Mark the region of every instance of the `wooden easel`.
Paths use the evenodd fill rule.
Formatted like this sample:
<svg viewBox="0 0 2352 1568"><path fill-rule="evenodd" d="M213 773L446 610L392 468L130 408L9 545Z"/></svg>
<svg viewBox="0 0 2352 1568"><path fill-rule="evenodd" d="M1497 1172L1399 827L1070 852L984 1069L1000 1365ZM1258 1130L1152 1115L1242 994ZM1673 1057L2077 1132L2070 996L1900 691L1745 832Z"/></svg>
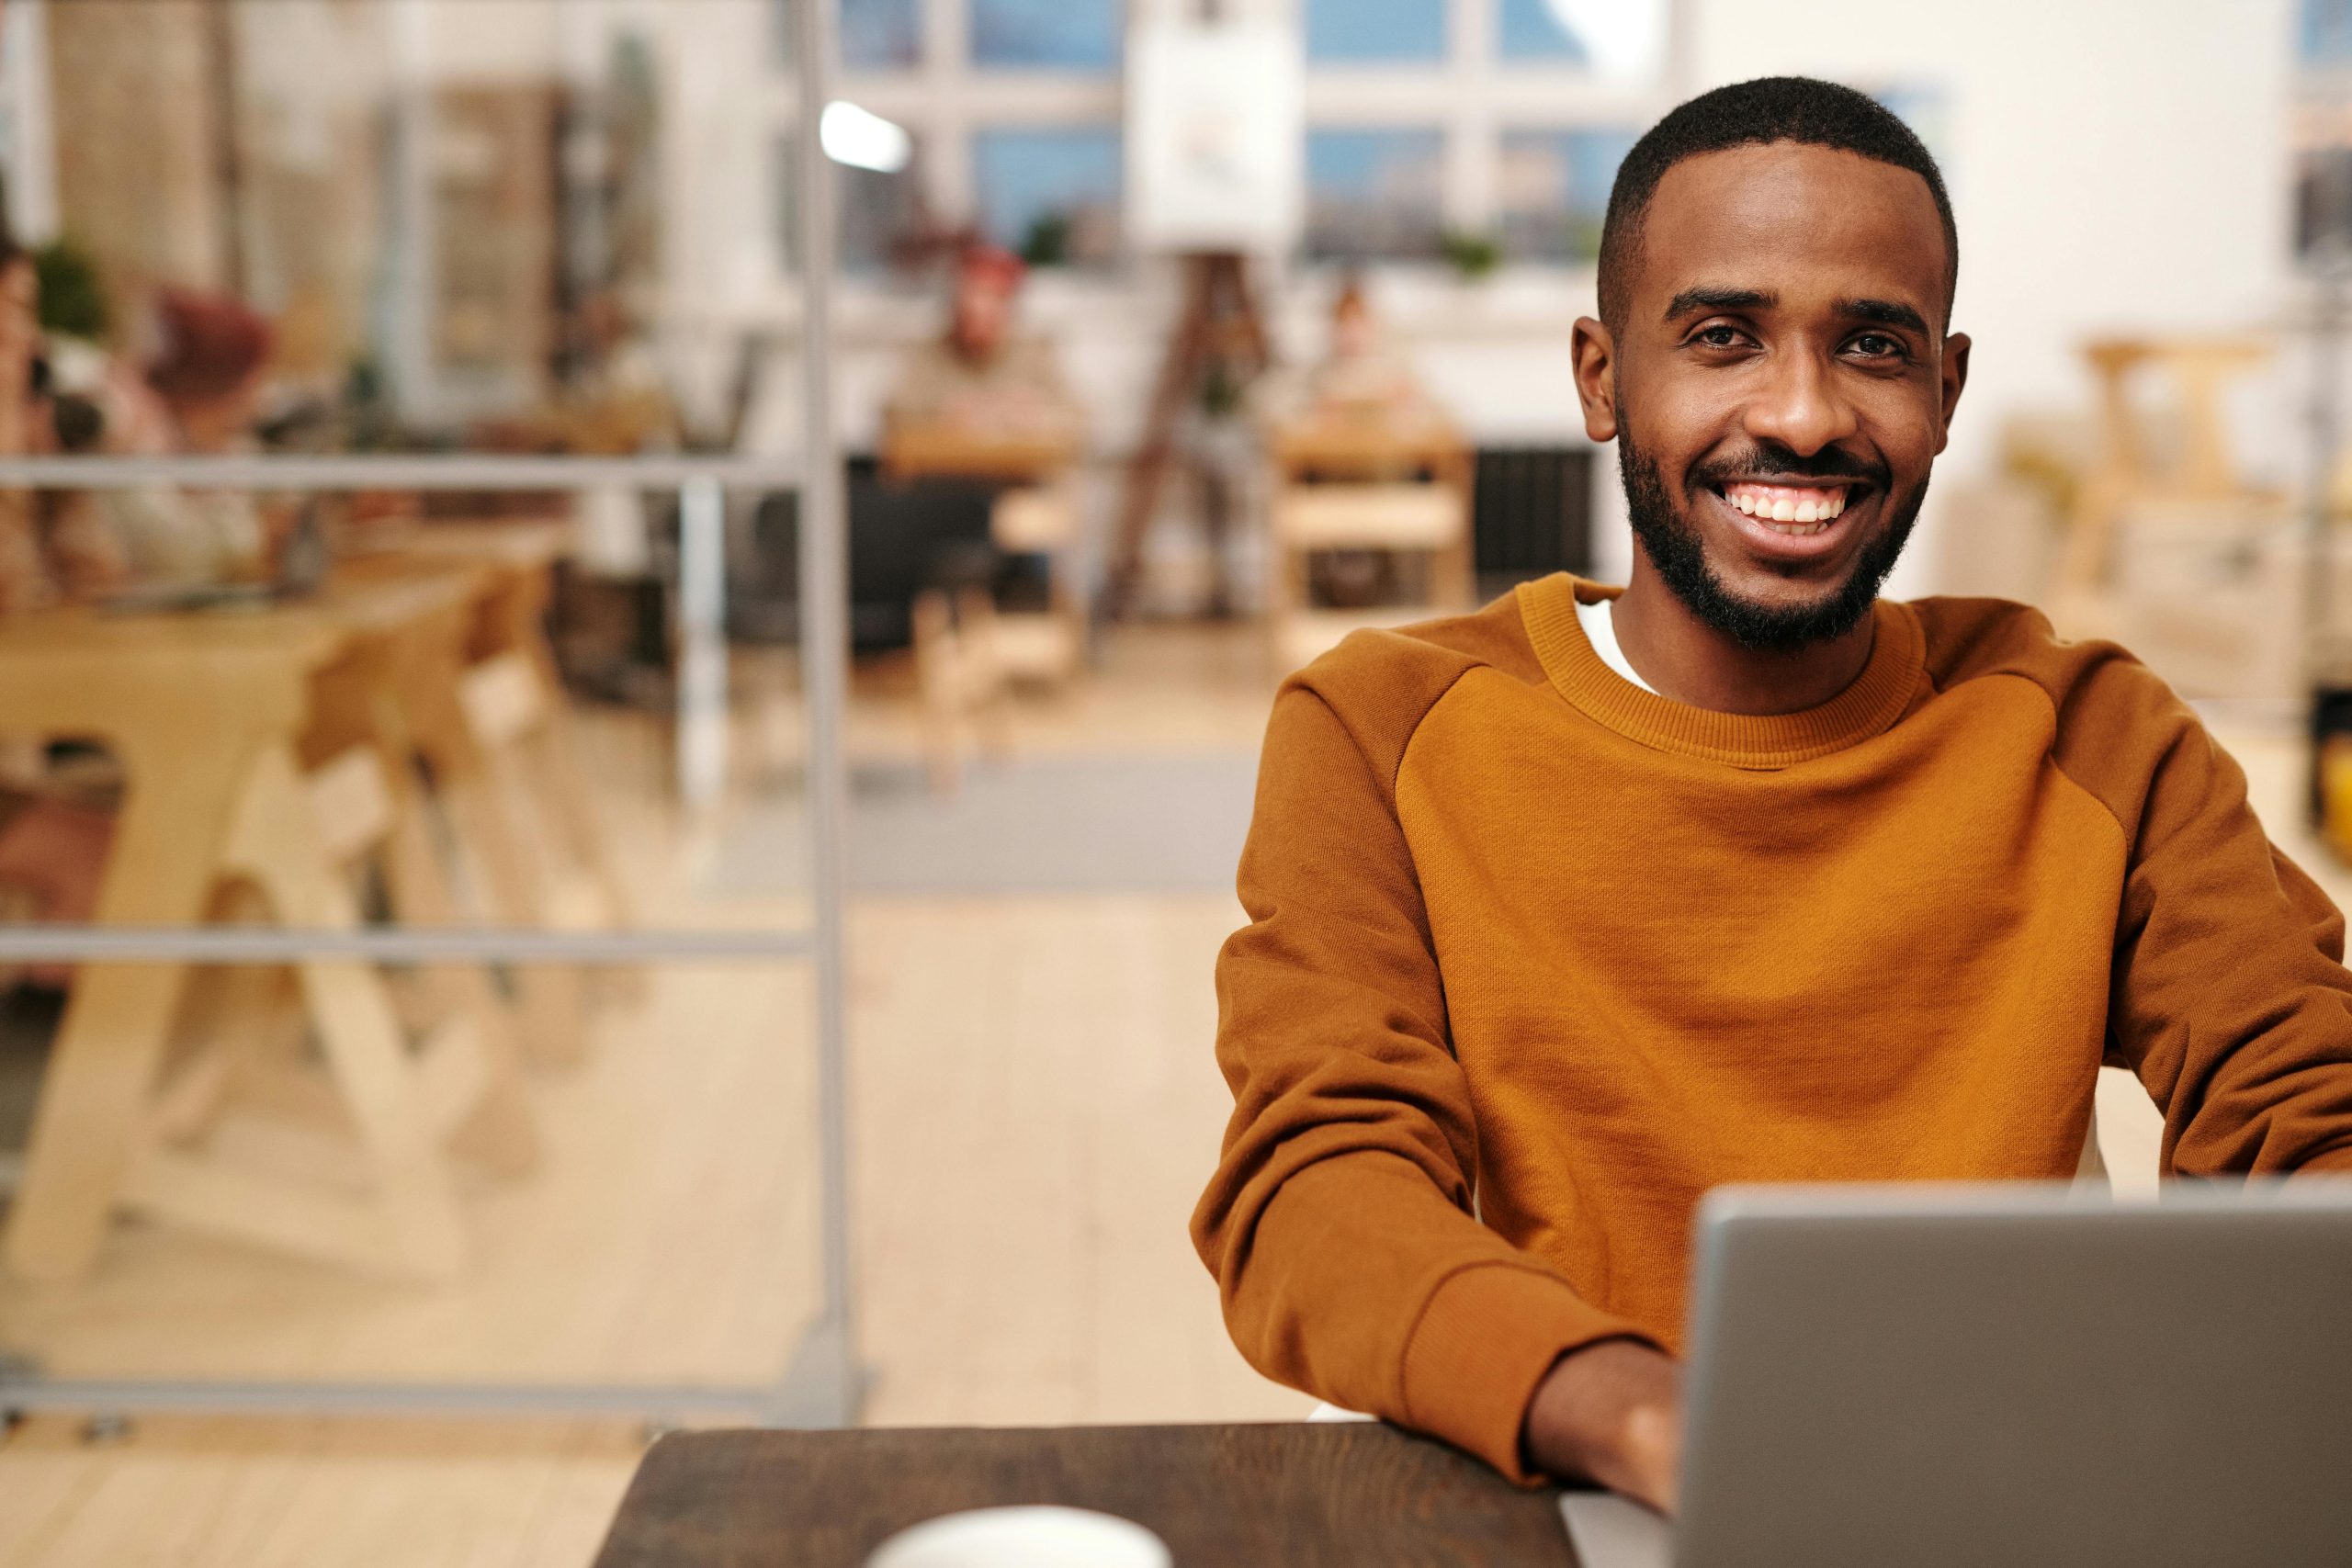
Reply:
<svg viewBox="0 0 2352 1568"><path fill-rule="evenodd" d="M1157 383L1142 442L1131 464L1101 607L1102 619L1117 621L1131 612L1141 572L1143 547L1176 449L1178 425L1184 410L1213 367L1222 364L1246 380L1272 364L1270 342L1248 280L1246 258L1238 253L1219 252L1184 256L1184 303ZM1230 594L1223 550L1216 551L1216 602L1227 603Z"/></svg>

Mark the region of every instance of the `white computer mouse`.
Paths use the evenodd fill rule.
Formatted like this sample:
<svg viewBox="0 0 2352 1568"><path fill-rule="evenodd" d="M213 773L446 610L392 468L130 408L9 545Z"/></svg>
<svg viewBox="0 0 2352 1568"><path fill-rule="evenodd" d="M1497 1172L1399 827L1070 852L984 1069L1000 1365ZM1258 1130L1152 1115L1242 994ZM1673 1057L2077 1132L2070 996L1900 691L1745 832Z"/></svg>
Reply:
<svg viewBox="0 0 2352 1568"><path fill-rule="evenodd" d="M868 1560L867 1568L1172 1568L1168 1548L1155 1534L1127 1520L1104 1514L1062 1506L1035 1506L989 1508L944 1516L910 1528L887 1540Z"/></svg>

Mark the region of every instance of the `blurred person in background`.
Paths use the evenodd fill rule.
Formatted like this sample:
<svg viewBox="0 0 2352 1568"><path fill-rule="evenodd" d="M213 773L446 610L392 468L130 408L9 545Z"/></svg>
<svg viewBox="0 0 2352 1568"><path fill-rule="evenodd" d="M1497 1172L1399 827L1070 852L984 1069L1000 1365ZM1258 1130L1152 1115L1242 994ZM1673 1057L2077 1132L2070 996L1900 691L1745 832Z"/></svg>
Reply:
<svg viewBox="0 0 2352 1568"><path fill-rule="evenodd" d="M2063 642L2038 611L2004 601L1878 597L1911 531L1967 378L1971 342L1950 329L1960 247L1940 172L1918 139L1882 105L1828 82L1777 77L1718 89L1671 111L1624 158L1609 205L1599 269L1600 318L1576 323L1573 372L1589 437L1616 442L1637 551L1623 591L1554 576L1468 615L1353 637L1284 683L1271 721L1238 888L1250 919L1220 954L1218 1056L1237 1105L1193 1233L1243 1354L1276 1380L1454 1442L1519 1481L1586 1477L1670 1512L1680 1439L1679 1349L1692 1219L1703 1192L1728 1182L2066 1179L2097 1168L2091 1114L2101 1064L2129 1066L2165 1114L2164 1175L2352 1173L2352 991L2342 915L2265 837L2239 768L2159 678L2113 644Z"/></svg>
<svg viewBox="0 0 2352 1568"><path fill-rule="evenodd" d="M1276 412L1280 417L1410 427L1439 421L1443 414L1408 358L1395 348L1361 278L1350 276L1333 299L1326 352Z"/></svg>
<svg viewBox="0 0 2352 1568"><path fill-rule="evenodd" d="M891 424L952 432L974 442L1075 444L1080 433L1083 418L1070 395L1050 342L1014 330L1026 267L1016 255L997 247L976 243L964 249L956 261L947 328L941 337L913 352L903 366L886 407L886 421Z"/></svg>
<svg viewBox="0 0 2352 1568"><path fill-rule="evenodd" d="M241 301L227 296L165 287L152 299L146 330L152 344L138 380L109 383L101 451L122 456L230 456L253 450L275 339L269 320ZM245 491L157 487L102 492L100 505L124 553L130 580L146 590L190 590L261 581L269 570L271 530L254 497Z"/></svg>
<svg viewBox="0 0 2352 1568"><path fill-rule="evenodd" d="M0 456L27 457L52 456L88 435L97 414L85 400L59 392L54 349L40 326L40 280L34 255L0 236ZM0 615L20 612L64 599L85 598L104 592L120 579L120 561L103 530L95 526L86 511L58 493L17 489L0 491Z"/></svg>

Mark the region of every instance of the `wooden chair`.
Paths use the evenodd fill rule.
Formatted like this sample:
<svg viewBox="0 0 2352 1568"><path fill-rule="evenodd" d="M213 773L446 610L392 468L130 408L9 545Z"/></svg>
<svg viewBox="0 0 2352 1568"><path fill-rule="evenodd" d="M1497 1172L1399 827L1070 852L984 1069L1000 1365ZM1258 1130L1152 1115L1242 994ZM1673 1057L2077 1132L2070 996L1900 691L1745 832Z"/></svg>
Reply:
<svg viewBox="0 0 2352 1568"><path fill-rule="evenodd" d="M2280 497L2245 485L2231 452L2224 401L2231 382L2268 365L2273 345L2256 336L2178 337L2119 337L2092 340L2082 350L2098 386L2098 453L2094 468L2076 486L2052 595L2054 606L2086 631L2113 618L2102 606L2115 586L2117 545L2126 515L2212 516L2236 522L2279 510ZM2177 435L2166 441L2152 427L2136 394L2151 376L2170 382L2177 420Z"/></svg>

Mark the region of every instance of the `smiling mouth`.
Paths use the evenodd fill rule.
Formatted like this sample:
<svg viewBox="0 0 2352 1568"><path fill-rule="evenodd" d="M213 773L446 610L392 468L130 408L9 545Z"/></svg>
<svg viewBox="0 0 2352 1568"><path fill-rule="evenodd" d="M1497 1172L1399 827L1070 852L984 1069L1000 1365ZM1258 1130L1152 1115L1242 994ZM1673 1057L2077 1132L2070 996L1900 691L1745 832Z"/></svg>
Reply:
<svg viewBox="0 0 2352 1568"><path fill-rule="evenodd" d="M1775 533L1796 538L1824 533L1845 512L1849 499L1846 486L1810 486L1741 480L1725 483L1716 488L1728 505Z"/></svg>

